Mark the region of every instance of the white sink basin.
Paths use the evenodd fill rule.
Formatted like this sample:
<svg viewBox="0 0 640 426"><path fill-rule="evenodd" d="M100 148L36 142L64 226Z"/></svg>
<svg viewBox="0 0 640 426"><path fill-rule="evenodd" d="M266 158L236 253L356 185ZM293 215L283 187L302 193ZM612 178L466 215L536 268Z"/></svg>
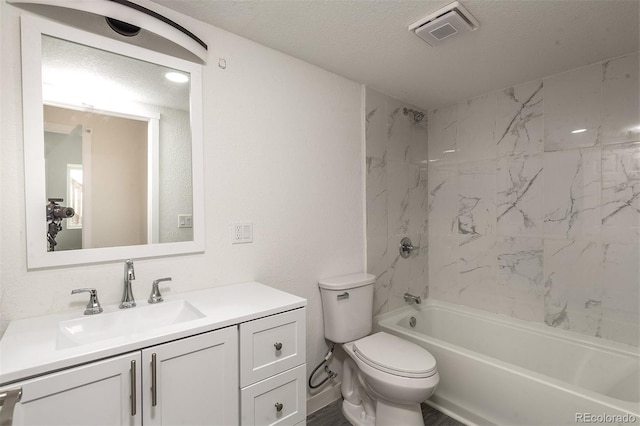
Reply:
<svg viewBox="0 0 640 426"><path fill-rule="evenodd" d="M129 336L150 331L172 325L205 317L202 313L186 301L163 302L155 305L148 305L89 316L85 316L81 318L58 322L57 349L64 349L97 342L113 338Z"/></svg>

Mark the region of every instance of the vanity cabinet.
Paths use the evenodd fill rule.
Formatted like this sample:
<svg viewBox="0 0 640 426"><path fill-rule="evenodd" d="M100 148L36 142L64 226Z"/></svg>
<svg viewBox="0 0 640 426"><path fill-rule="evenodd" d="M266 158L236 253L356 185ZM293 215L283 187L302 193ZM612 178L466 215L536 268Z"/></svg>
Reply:
<svg viewBox="0 0 640 426"><path fill-rule="evenodd" d="M80 426L99 425L232 425L238 423L238 381L237 350L238 346L237 327L234 326L155 346L131 353L46 375L12 385L6 389L22 388L22 396L14 410L13 425L76 425Z"/></svg>
<svg viewBox="0 0 640 426"><path fill-rule="evenodd" d="M108 306L102 314L90 317L74 312L14 321L0 340L0 425L126 425L226 425L303 425L306 417L306 300L256 282L250 282L201 290L166 298L162 304L137 309L135 316L117 309L117 305ZM95 341L72 340L68 335L71 326ZM136 328L136 319L159 324L154 328L144 329ZM173 320L186 312L193 315L182 321L166 321L170 313ZM116 336L108 332L112 322L124 332ZM22 390L21 399L13 404L18 390ZM4 422L13 413L13 422Z"/></svg>
<svg viewBox="0 0 640 426"><path fill-rule="evenodd" d="M297 309L291 311L240 324L240 371L241 393L241 426L268 425L295 425L306 420L306 354L305 309Z"/></svg>
<svg viewBox="0 0 640 426"><path fill-rule="evenodd" d="M141 360L139 351L65 370L17 383L3 390L22 388L21 400L15 405L13 425L75 425L79 426L90 425L126 425L133 426L141 424L141 400L130 396L140 394L139 366ZM2 410L8 408L3 406Z"/></svg>

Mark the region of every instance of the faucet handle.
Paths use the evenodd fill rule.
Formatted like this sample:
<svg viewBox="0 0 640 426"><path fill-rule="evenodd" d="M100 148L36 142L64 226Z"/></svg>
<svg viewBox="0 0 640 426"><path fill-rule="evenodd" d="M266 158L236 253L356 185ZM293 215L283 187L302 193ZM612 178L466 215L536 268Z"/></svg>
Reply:
<svg viewBox="0 0 640 426"><path fill-rule="evenodd" d="M72 290L71 294L76 294L86 292L90 292L90 298L83 315L89 315L98 314L104 311L103 310L99 302L96 288L80 288Z"/></svg>
<svg viewBox="0 0 640 426"><path fill-rule="evenodd" d="M168 281L172 281L172 277L168 277L159 279L153 281L152 286L152 290L149 298L148 301L149 304L153 304L158 303L163 301L159 288L159 283L162 282Z"/></svg>
<svg viewBox="0 0 640 426"><path fill-rule="evenodd" d="M419 250L421 248L418 246L414 246L409 237L406 237L402 238L400 243L399 250L400 256L405 259L410 257L411 253L415 250Z"/></svg>

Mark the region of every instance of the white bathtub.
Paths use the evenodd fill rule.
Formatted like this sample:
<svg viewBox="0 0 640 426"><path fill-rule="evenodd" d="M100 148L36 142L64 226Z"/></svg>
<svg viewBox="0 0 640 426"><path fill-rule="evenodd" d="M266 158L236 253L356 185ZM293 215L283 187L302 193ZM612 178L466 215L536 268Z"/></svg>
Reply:
<svg viewBox="0 0 640 426"><path fill-rule="evenodd" d="M581 335L503 316L430 299L421 305L408 306L378 317L379 330L403 337L424 347L435 357L440 377L439 388L427 403L466 424L529 425L556 425L588 423L633 424L640 426L640 358L638 348ZM416 327L410 327L410 317L416 317Z"/></svg>

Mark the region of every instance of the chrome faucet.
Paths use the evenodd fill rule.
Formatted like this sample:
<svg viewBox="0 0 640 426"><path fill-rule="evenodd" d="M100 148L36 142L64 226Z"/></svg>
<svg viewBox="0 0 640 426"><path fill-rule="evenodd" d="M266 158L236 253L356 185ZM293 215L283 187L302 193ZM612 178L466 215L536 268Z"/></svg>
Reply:
<svg viewBox="0 0 640 426"><path fill-rule="evenodd" d="M421 304L421 300L420 296L416 296L409 293L405 293L404 296L404 298L405 302L410 303L412 303Z"/></svg>
<svg viewBox="0 0 640 426"><path fill-rule="evenodd" d="M125 262L124 271L124 290L122 300L119 306L120 309L123 309L135 307L136 305L132 291L131 285L131 281L135 280L135 276L134 265L133 260L129 259Z"/></svg>

